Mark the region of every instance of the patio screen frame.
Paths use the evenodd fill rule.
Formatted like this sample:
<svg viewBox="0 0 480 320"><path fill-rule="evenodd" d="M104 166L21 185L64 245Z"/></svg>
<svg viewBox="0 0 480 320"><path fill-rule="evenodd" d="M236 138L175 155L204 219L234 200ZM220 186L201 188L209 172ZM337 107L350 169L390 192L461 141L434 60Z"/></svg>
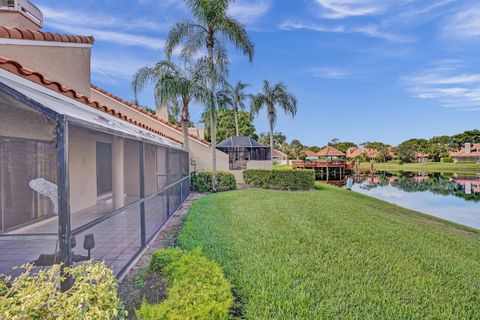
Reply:
<svg viewBox="0 0 480 320"><path fill-rule="evenodd" d="M189 169L187 175L170 184L169 155L173 150L182 154L180 158L182 162L189 159L188 153L182 148L145 139L139 136L135 136L69 116L64 114L60 114L38 102L0 82L0 92L9 96L18 102L40 112L46 117L56 122L57 162L58 208L58 233L26 234L0 234L0 239L17 240L30 240L43 239L58 240L58 250L60 261L65 266L73 266L72 238L129 209L136 206L140 206L140 249L128 262L117 275L121 279L135 260L139 257L173 213L189 195L190 185ZM70 125L90 130L139 142L139 177L140 193L138 199L74 229L71 226L70 193L69 164L69 129ZM164 188L146 196L145 191L145 148L147 144L166 149L166 173L168 183ZM170 197L166 195L166 219L153 233L147 240L146 227L146 213L145 202L150 199L163 194L169 195L169 190L180 185L179 204L176 208L170 202Z"/></svg>

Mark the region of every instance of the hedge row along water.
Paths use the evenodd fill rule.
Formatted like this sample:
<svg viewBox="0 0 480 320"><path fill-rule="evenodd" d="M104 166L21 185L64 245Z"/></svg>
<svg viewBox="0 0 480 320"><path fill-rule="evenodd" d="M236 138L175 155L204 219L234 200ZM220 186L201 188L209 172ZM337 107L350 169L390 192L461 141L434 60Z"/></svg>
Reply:
<svg viewBox="0 0 480 320"><path fill-rule="evenodd" d="M269 188L276 188L292 190L309 190L314 188L315 182L315 174L314 170L293 170L289 171L273 170L244 170L243 175L246 184L257 186L268 189Z"/></svg>

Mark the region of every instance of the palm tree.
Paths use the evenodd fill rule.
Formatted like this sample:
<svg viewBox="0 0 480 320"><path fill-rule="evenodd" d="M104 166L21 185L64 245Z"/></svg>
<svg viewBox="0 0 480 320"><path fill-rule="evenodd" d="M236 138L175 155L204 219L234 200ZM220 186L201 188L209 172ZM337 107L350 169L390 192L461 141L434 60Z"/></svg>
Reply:
<svg viewBox="0 0 480 320"><path fill-rule="evenodd" d="M231 106L234 116L236 133L236 137L240 135L239 128L238 116L238 112L245 110L246 106L245 105L245 99L253 97L249 94L245 93L245 90L249 85L240 81L238 81L235 86L227 84L225 89L223 90L223 94L229 97L229 103Z"/></svg>
<svg viewBox="0 0 480 320"><path fill-rule="evenodd" d="M189 105L192 101L205 102L207 93L204 84L204 65L199 62L193 64L189 62L185 62L185 67L181 68L170 61L160 61L153 67L146 66L138 70L133 79L132 86L135 96L147 85L153 84L155 88L155 96L162 104L166 102L171 102L173 106L180 101L181 105L181 121L185 151L189 151L189 138L188 127L190 122Z"/></svg>
<svg viewBox="0 0 480 320"><path fill-rule="evenodd" d="M261 109L265 107L267 111L270 128L270 144L271 152L273 152L274 146L274 128L277 118L278 111L277 108L279 107L288 115L295 117L297 110L297 99L293 94L289 93L286 85L282 83L277 83L272 86L269 81L265 80L262 92L253 97L252 102L252 113L257 114Z"/></svg>
<svg viewBox="0 0 480 320"><path fill-rule="evenodd" d="M211 133L212 152L213 190L216 190L216 126L215 111L216 107L215 100L216 88L222 76L227 74L228 56L226 48L227 41L231 43L252 61L254 54L254 46L248 35L244 26L235 19L227 15L227 11L230 5L235 0L184 0L187 6L191 10L194 19L176 23L169 33L165 48L166 55L169 59L177 46L183 45L182 51L182 55L186 57L193 57L203 49L207 50L208 73L209 81L208 86L210 97L207 106L207 111L210 111L212 132Z"/></svg>

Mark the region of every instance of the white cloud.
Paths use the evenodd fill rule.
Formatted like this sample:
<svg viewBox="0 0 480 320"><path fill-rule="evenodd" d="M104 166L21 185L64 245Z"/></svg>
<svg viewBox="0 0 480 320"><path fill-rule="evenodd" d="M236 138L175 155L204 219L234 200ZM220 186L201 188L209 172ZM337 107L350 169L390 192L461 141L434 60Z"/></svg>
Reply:
<svg viewBox="0 0 480 320"><path fill-rule="evenodd" d="M315 0L317 4L321 6L325 12L321 15L325 18L334 19L339 19L348 17L361 16L372 15L379 14L385 11L387 7L386 4L390 1L368 0Z"/></svg>
<svg viewBox="0 0 480 320"><path fill-rule="evenodd" d="M465 110L480 110L480 73L465 73L452 65L442 66L423 72L423 73L403 78L401 81L414 96L421 99L432 99L437 101L445 107L453 107Z"/></svg>
<svg viewBox="0 0 480 320"><path fill-rule="evenodd" d="M117 79L121 79L123 81L127 80L131 80L134 73L140 68L148 64L148 61L140 60L134 57L130 56L119 56L112 59L111 55L105 54L94 54L92 57L92 69L93 77L98 79L104 82L109 82L114 83Z"/></svg>
<svg viewBox="0 0 480 320"><path fill-rule="evenodd" d="M92 35L94 36L96 40L114 43L127 46L136 46L143 47L149 49L156 50L160 50L164 48L165 43L164 39L140 35L128 33L105 30L101 29L85 28L64 24L50 23L49 26L57 30L64 32L73 34Z"/></svg>
<svg viewBox="0 0 480 320"><path fill-rule="evenodd" d="M450 37L457 38L469 38L480 37L480 5L477 5L466 7L455 14L445 26L443 29L445 35Z"/></svg>
<svg viewBox="0 0 480 320"><path fill-rule="evenodd" d="M230 5L228 12L228 14L234 17L244 24L251 24L257 21L261 17L269 11L271 5L270 0L257 0L253 1L237 0Z"/></svg>
<svg viewBox="0 0 480 320"><path fill-rule="evenodd" d="M377 26L373 25L362 26L358 27L349 27L341 25L335 26L328 26L320 24L310 23L294 22L288 21L281 24L279 28L286 30L305 29L319 32L334 33L359 33L368 36L382 39L395 42L407 42L410 40L405 37L381 30Z"/></svg>
<svg viewBox="0 0 480 320"><path fill-rule="evenodd" d="M330 67L315 67L317 68L312 68L307 71L314 76L314 77L326 79L343 79L348 78L351 74L347 71L342 69Z"/></svg>
<svg viewBox="0 0 480 320"><path fill-rule="evenodd" d="M105 14L89 13L78 11L63 10L56 8L41 6L41 9L45 16L45 22L47 26L51 24L63 24L79 26L87 26L90 28L95 28L100 27L127 30L137 30L164 31L168 30L171 24L158 22L142 19L124 19Z"/></svg>

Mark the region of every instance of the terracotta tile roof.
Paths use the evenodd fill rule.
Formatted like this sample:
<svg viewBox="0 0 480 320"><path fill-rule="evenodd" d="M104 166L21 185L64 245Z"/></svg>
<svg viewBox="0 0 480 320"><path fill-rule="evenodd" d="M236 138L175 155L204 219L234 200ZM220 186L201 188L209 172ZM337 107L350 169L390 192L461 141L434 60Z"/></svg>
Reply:
<svg viewBox="0 0 480 320"><path fill-rule="evenodd" d="M422 152L416 152L415 155L416 158L427 158L430 156L426 153Z"/></svg>
<svg viewBox="0 0 480 320"><path fill-rule="evenodd" d="M352 147L347 150L347 158L353 159L363 154L364 154L370 159L374 159L378 156L379 152L377 149L371 148L364 148ZM396 156L394 152L392 147L388 147L387 149L388 155L391 158L396 158Z"/></svg>
<svg viewBox="0 0 480 320"><path fill-rule="evenodd" d="M347 150L347 158L353 159L362 155L363 154L364 154L369 158L371 159L376 157L378 153L378 150L374 149L364 148L358 148L354 147L356 148L351 148Z"/></svg>
<svg viewBox="0 0 480 320"><path fill-rule="evenodd" d="M182 128L173 124L170 122L137 106L99 87L93 84L91 86L92 89L97 91L121 103L142 113L145 115L150 117L160 122L165 125L174 129L182 133ZM190 137L201 142L210 146L209 142L189 132Z"/></svg>
<svg viewBox="0 0 480 320"><path fill-rule="evenodd" d="M450 155L452 157L480 157L480 144L471 144L471 150L468 154L468 152L466 152L465 147L455 152L451 152Z"/></svg>
<svg viewBox="0 0 480 320"><path fill-rule="evenodd" d="M317 157L317 154L314 152L308 149L304 150L303 149L303 153L308 157Z"/></svg>
<svg viewBox="0 0 480 320"><path fill-rule="evenodd" d="M52 81L44 77L41 73L35 72L25 68L19 63L13 60L0 56L0 68L15 74L51 90L58 92L68 97L76 100L95 109L99 110L147 130L164 137L179 143L182 144L182 142L163 133L145 124L132 119L116 110L101 104L97 101L93 100L86 96L79 93L74 90L64 86L58 82Z"/></svg>
<svg viewBox="0 0 480 320"><path fill-rule="evenodd" d="M322 157L330 157L334 156L338 157L345 156L345 153L342 152L335 148L331 146L327 146L316 153L317 156Z"/></svg>
<svg viewBox="0 0 480 320"><path fill-rule="evenodd" d="M284 153L276 149L273 149L272 154L273 157L276 158L287 158L288 156Z"/></svg>
<svg viewBox="0 0 480 320"><path fill-rule="evenodd" d="M34 30L15 28L0 26L0 38L14 39L25 40L46 41L59 42L69 43L86 44L94 44L94 36L87 36L69 35L38 31Z"/></svg>

